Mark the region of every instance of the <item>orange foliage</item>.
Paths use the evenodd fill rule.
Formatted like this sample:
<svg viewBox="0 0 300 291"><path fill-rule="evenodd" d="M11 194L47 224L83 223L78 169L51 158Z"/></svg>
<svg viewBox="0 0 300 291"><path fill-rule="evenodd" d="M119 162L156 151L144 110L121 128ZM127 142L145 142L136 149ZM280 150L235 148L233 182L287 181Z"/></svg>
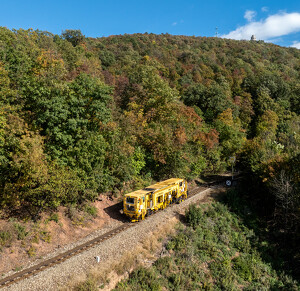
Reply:
<svg viewBox="0 0 300 291"><path fill-rule="evenodd" d="M200 127L202 123L202 119L195 111L192 107L184 106L186 105L181 104L179 108L181 114L184 115L189 123L193 124L197 127Z"/></svg>
<svg viewBox="0 0 300 291"><path fill-rule="evenodd" d="M205 141L204 139L207 149L211 149L217 145L219 144L219 133L216 129L212 129L206 134L205 135Z"/></svg>
<svg viewBox="0 0 300 291"><path fill-rule="evenodd" d="M175 130L175 134L176 140L180 145L184 145L186 143L187 139L186 132L185 133L185 128L181 126L180 126Z"/></svg>

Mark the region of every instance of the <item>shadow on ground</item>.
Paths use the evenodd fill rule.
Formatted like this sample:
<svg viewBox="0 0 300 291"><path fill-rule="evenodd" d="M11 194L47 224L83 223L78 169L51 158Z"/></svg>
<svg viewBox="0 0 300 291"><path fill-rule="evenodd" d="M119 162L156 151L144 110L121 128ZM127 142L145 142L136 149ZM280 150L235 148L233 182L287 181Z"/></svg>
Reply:
<svg viewBox="0 0 300 291"><path fill-rule="evenodd" d="M122 201L113 205L103 209L105 213L109 215L111 219L117 220L123 222L128 222L128 218L123 214L122 215L121 210L123 210L123 203Z"/></svg>

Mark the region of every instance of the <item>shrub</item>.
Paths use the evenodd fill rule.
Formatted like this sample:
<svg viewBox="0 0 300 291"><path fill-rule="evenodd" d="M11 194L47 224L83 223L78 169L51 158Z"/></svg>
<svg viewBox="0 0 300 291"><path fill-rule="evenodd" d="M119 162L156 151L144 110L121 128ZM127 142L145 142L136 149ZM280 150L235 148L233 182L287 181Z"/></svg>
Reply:
<svg viewBox="0 0 300 291"><path fill-rule="evenodd" d="M68 206L67 215L71 220L74 225L82 225L84 221L84 218L82 214L78 208L76 206L72 205Z"/></svg>
<svg viewBox="0 0 300 291"><path fill-rule="evenodd" d="M91 215L93 218L97 217L97 215L98 211L96 207L88 204L86 206L85 204L84 210L87 214Z"/></svg>
<svg viewBox="0 0 300 291"><path fill-rule="evenodd" d="M170 241L169 241L167 245L167 249L170 250L180 251L185 249L188 242L188 238L185 234L181 232L182 233L180 233Z"/></svg>
<svg viewBox="0 0 300 291"><path fill-rule="evenodd" d="M117 290L150 290L155 291L162 290L162 287L160 283L160 279L159 279L152 269L147 269L143 267L141 267L131 273L129 278L127 282L123 281L117 285Z"/></svg>
<svg viewBox="0 0 300 291"><path fill-rule="evenodd" d="M0 231L0 246L4 246L11 242L12 238L12 234L8 231Z"/></svg>
<svg viewBox="0 0 300 291"><path fill-rule="evenodd" d="M34 257L36 254L36 248L34 246L30 246L30 247L27 251L28 256L30 257Z"/></svg>
<svg viewBox="0 0 300 291"><path fill-rule="evenodd" d="M247 281L251 282L253 278L252 275L252 261L250 257L246 255L240 255L233 260L234 266L233 264L233 269L236 270L237 274L246 281Z"/></svg>
<svg viewBox="0 0 300 291"><path fill-rule="evenodd" d="M16 223L15 222L14 226L17 232L17 236L18 240L22 240L26 238L25 237L29 234L28 233L26 230L25 226L20 225L22 224Z"/></svg>
<svg viewBox="0 0 300 291"><path fill-rule="evenodd" d="M59 219L59 215L56 213L52 213L49 218L49 221L53 221L57 223L58 223Z"/></svg>
<svg viewBox="0 0 300 291"><path fill-rule="evenodd" d="M42 230L43 231L40 231L39 235L40 239L44 241L45 242L50 243L51 239L51 235L50 232Z"/></svg>
<svg viewBox="0 0 300 291"><path fill-rule="evenodd" d="M187 210L185 214L186 220L187 223L195 229L202 219L203 213L202 215L202 211L200 208L196 207L197 206L193 204L191 205L190 205L188 210Z"/></svg>

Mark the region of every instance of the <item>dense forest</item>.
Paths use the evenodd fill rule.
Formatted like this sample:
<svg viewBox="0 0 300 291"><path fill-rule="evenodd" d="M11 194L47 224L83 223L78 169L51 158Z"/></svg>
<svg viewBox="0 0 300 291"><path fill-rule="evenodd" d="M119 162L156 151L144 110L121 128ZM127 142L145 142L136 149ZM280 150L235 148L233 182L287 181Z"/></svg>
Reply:
<svg viewBox="0 0 300 291"><path fill-rule="evenodd" d="M60 205L77 204L95 199L100 191L118 196L129 190L140 188L153 181L175 176L184 177L190 180L204 175L220 173L232 167L228 159L234 155L237 159L235 167L244 173L247 178L247 185L244 192L258 205L273 227L296 246L299 236L300 189L300 50L293 48L285 48L261 41L238 41L215 38L146 34L123 35L98 38L86 38L79 30L66 30L59 36L47 32L28 30L11 30L1 27L0 35L0 208L11 215L26 211L32 218L45 209L55 209Z"/></svg>

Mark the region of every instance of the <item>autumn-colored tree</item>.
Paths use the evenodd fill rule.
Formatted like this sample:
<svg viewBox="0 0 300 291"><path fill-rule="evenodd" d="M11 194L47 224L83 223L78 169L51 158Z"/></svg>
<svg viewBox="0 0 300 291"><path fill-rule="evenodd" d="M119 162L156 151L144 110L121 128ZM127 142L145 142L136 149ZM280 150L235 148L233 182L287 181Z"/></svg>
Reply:
<svg viewBox="0 0 300 291"><path fill-rule="evenodd" d="M283 169L296 185L297 176L286 163L291 163L299 155L299 85L299 49L281 48L268 43L238 41L210 38L147 34L124 35L105 37L95 39L84 37L79 30L65 30L60 37L47 32L28 30L11 30L1 27L0 33L0 141L1 193L8 193L5 199L21 193L22 199L26 196L35 209L51 207L70 202L78 203L84 199L92 199L97 191L127 191L150 180L176 176L192 179L209 173L216 173L226 169L229 155L237 155L239 165L264 185L271 196L270 181ZM12 125L21 129L17 132Z"/></svg>

